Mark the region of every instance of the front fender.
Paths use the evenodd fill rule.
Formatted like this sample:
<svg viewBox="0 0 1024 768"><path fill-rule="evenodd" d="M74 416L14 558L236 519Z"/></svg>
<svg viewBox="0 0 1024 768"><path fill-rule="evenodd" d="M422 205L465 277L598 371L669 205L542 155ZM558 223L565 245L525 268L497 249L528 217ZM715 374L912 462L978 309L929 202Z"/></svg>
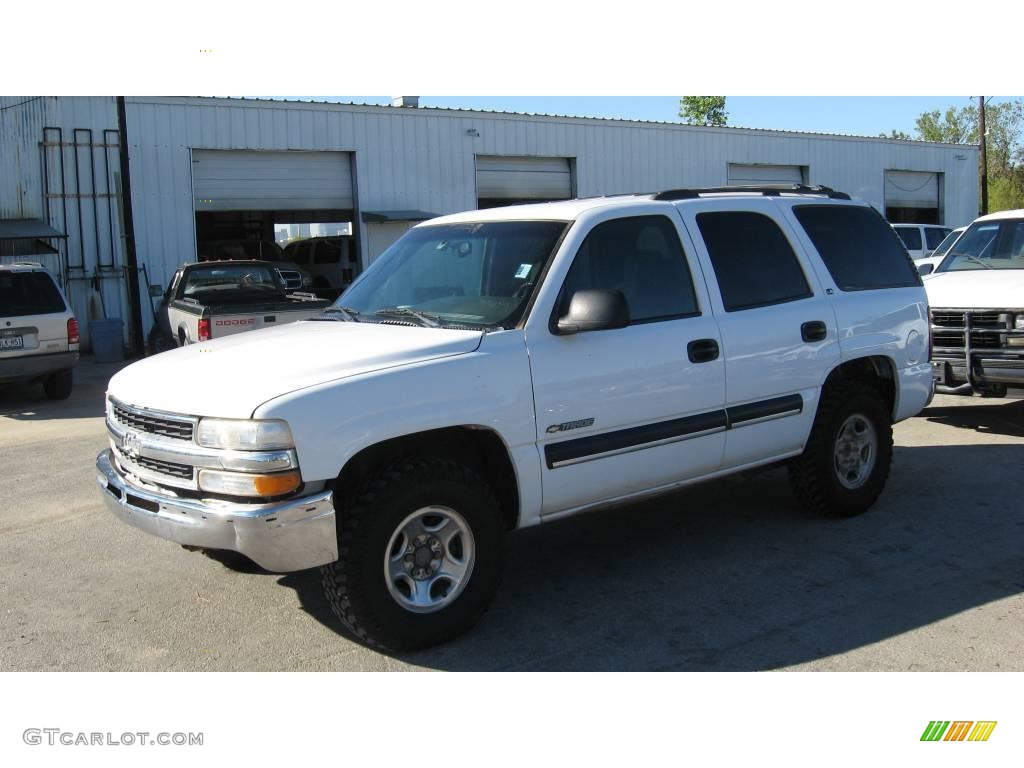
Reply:
<svg viewBox="0 0 1024 768"><path fill-rule="evenodd" d="M492 429L508 448L519 487L521 524L528 524L540 508L540 463L536 448L536 429L529 361L522 330L488 333L473 352L363 374L291 392L266 402L255 410L254 417L285 419L291 427L303 478L308 481L333 481L351 458L364 449L390 439L442 428L472 425Z"/></svg>

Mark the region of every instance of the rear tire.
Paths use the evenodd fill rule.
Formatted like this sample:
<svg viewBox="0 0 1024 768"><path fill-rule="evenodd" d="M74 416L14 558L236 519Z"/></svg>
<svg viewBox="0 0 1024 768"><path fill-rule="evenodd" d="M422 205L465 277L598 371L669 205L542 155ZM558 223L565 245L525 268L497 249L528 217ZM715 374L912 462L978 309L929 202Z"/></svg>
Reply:
<svg viewBox="0 0 1024 768"><path fill-rule="evenodd" d="M371 474L360 487L343 497L343 507L337 511L339 560L321 568L324 593L332 609L346 627L365 645L397 651L409 651L444 643L466 632L479 620L491 602L501 576L503 527L499 502L488 485L468 468L447 460L410 459Z"/></svg>
<svg viewBox="0 0 1024 768"><path fill-rule="evenodd" d="M69 398L73 388L73 373L72 369L63 369L52 374L44 380L44 389L49 399L56 400L64 400Z"/></svg>
<svg viewBox="0 0 1024 768"><path fill-rule="evenodd" d="M865 512L876 500L884 488L890 470L892 455L892 433L891 418L879 393L868 384L854 381L841 381L825 388L804 453L789 465L789 476L794 492L805 511L819 516L848 517Z"/></svg>

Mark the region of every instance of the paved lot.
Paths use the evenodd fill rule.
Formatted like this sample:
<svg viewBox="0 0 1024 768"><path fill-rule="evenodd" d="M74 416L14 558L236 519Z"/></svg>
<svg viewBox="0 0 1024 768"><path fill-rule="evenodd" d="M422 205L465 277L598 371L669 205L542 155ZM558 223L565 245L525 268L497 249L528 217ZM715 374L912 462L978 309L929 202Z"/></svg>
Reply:
<svg viewBox="0 0 1024 768"><path fill-rule="evenodd" d="M839 670L1024 670L1024 400L939 397L923 415L897 426L893 473L880 503L865 516L844 522L802 518L780 470L762 471L686 490L655 501L524 531L508 538L506 580L492 609L473 633L445 647L396 658L370 651L344 638L320 595L317 572L271 575L239 561L191 553L118 523L101 508L92 461L105 444L101 395L114 368L85 359L80 367L73 399L53 405L34 389L0 387L0 670L163 670L600 669L753 670L783 668Z"/></svg>

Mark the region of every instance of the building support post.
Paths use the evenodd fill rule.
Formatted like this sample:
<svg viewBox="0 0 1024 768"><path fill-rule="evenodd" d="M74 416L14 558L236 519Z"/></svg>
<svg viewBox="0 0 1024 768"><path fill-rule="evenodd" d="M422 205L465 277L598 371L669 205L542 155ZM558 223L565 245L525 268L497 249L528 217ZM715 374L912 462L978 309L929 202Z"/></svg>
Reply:
<svg viewBox="0 0 1024 768"><path fill-rule="evenodd" d="M131 356L144 356L145 352L139 283L139 273L133 219L125 101L123 96L116 97L118 118L121 188L124 229L123 233L126 264L126 278L131 317L131 347L129 351Z"/></svg>

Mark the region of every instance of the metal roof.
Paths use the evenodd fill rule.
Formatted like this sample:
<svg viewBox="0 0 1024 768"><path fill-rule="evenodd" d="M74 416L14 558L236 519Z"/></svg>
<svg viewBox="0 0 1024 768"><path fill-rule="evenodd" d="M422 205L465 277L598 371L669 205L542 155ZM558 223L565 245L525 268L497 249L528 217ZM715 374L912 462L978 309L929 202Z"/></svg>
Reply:
<svg viewBox="0 0 1024 768"><path fill-rule="evenodd" d="M38 219L0 219L0 240L47 238L67 238L67 236Z"/></svg>
<svg viewBox="0 0 1024 768"><path fill-rule="evenodd" d="M910 139L896 139L888 137L847 133L834 133L788 129L754 128L739 126L715 126L682 122L595 116L506 111L485 109L433 106L399 107L386 104L318 99L224 96L194 96L186 98L248 102L263 102L289 104L314 104L328 106L342 106L379 109L413 114L430 111L439 112L478 114L484 116L510 116L551 119L581 120L598 122L632 124L663 127L729 132L748 132L787 135L852 139L865 139L893 143L903 143L978 148L976 144L958 144Z"/></svg>

